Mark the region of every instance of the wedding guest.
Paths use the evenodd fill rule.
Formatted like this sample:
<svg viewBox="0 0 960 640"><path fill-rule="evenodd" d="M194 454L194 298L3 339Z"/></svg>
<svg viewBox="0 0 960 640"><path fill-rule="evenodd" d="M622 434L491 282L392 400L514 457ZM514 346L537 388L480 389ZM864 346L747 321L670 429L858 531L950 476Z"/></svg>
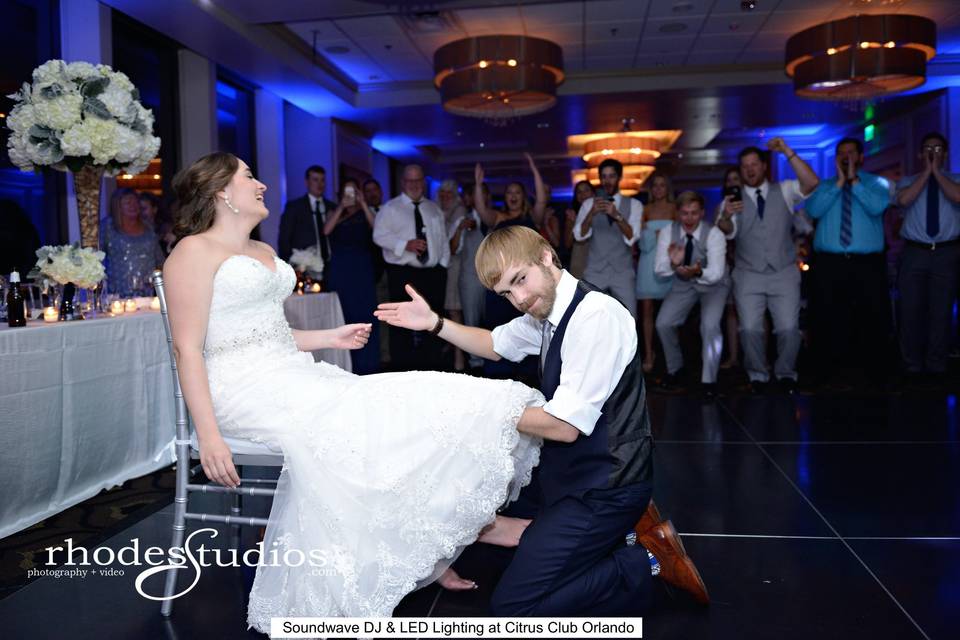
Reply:
<svg viewBox="0 0 960 640"><path fill-rule="evenodd" d="M549 185L544 184L545 202L544 214L540 222L537 226L537 230L545 240L559 252L562 243L560 223L555 210L550 204L551 200L552 190Z"/></svg>
<svg viewBox="0 0 960 640"><path fill-rule="evenodd" d="M800 298L800 272L796 264L796 246L793 238L794 210L816 187L819 180L809 165L780 138L773 138L768 144L768 149L784 154L799 179L768 182L768 166L766 154L758 147L747 147L739 153L739 164L744 196L741 201L727 201L717 225L730 239L736 239L735 267L732 277L746 367L752 392L763 392L769 381L764 322L766 312L770 311L777 340L777 359L774 366L774 373L782 388L790 394L796 390L796 361L801 341L799 326Z"/></svg>
<svg viewBox="0 0 960 640"><path fill-rule="evenodd" d="M722 231L703 220L705 201L700 194L687 190L677 198L678 220L660 232L656 248L656 273L664 277L673 276L674 280L657 317L656 326L665 354L669 385L677 385L683 368L683 359L678 333L693 307L700 302L700 331L702 342L702 389L708 396L716 394L716 384L723 344L720 323L730 287L725 257L726 240Z"/></svg>
<svg viewBox="0 0 960 640"><path fill-rule="evenodd" d="M445 179L437 190L437 203L443 213L448 235L451 239L457 231L459 223L466 216L466 210L459 193L459 186L455 180ZM447 317L459 322L463 323L463 312L459 289L461 265L461 255L454 253L451 245L451 254L447 269L445 300L444 306ZM462 371L466 368L464 353L459 349L453 346L454 358L454 371Z"/></svg>
<svg viewBox="0 0 960 640"><path fill-rule="evenodd" d="M586 267L589 242L577 240L574 235L574 229L578 213L584 202L594 197L594 187L588 180L582 180L575 184L573 199L570 205L565 211L564 232L564 246L569 255L569 272L576 278L581 278Z"/></svg>
<svg viewBox="0 0 960 640"><path fill-rule="evenodd" d="M327 217L323 232L329 241L332 254L336 254L336 260L331 260L324 272L325 282L328 287L337 292L343 311L345 323L368 323L377 305L374 257L372 246L372 231L374 224L374 215L366 203L357 181L353 179L346 179L343 184L339 196L339 204ZM360 375L379 372L380 366L379 324L374 322L369 340L363 348L351 352L353 372Z"/></svg>
<svg viewBox="0 0 960 640"><path fill-rule="evenodd" d="M951 313L960 280L960 174L947 172L945 168L948 146L946 138L940 133L930 133L921 140L920 149L923 170L919 174L902 179L897 186L896 203L905 209L901 234L905 241L899 277L902 310L901 317L900 345L907 375L913 377L926 373L941 376L946 370L947 356L952 340L950 335Z"/></svg>
<svg viewBox="0 0 960 640"><path fill-rule="evenodd" d="M425 197L425 176L420 165L412 164L404 168L402 180L402 193L386 203L375 217L373 239L381 249L386 264L390 299L400 299L405 293L405 285L410 284L437 308L443 308L446 286L446 269L450 254L449 240L442 211L435 203ZM441 342L434 336L424 332L390 331L391 360L393 367L400 370L417 369L438 369L442 367Z"/></svg>
<svg viewBox="0 0 960 640"><path fill-rule="evenodd" d="M455 228L450 240L450 250L452 255L459 255L461 263L458 282L460 300L463 312L464 326L482 327L485 301L485 288L478 277L475 264L476 253L484 237L483 226L480 217L475 208L470 207L467 213L455 221ZM468 353L468 365L473 372L483 367L483 358ZM464 191L464 204L473 203L473 197L468 195L474 193L474 185L470 183ZM481 188L486 208L490 208L490 195L486 183Z"/></svg>
<svg viewBox="0 0 960 640"><path fill-rule="evenodd" d="M483 223L490 232L513 226L523 226L536 231L545 211L546 203L546 190L539 172L530 153L524 154L534 178L536 198L535 204L531 206L523 183L514 181L508 184L504 196L504 210L496 210L487 206L487 200L481 191L485 176L481 165L477 163L475 167L475 182L474 205ZM522 380L532 380L536 375L536 365L530 357L520 362L483 360L484 375L490 377L506 377ZM506 300L492 291L485 290L485 300L483 318L483 328L491 329L522 315Z"/></svg>
<svg viewBox="0 0 960 640"><path fill-rule="evenodd" d="M599 171L602 188L595 197L584 202L578 214L574 229L575 240L589 241L589 253L583 278L622 303L635 318L636 312L636 273L633 262L633 248L640 234L643 212L641 201L621 195L619 184L623 175L623 166L619 161L609 158L600 163Z"/></svg>
<svg viewBox="0 0 960 640"><path fill-rule="evenodd" d="M864 158L862 141L845 137L837 143L835 158L837 176L835 181L823 180L807 200L805 208L808 215L817 222L814 239L813 298L811 305L813 336L813 352L817 370L816 380L823 382L836 373L838 365L855 368L876 382L883 382L888 353L887 346L891 315L886 284L886 265L884 255L883 215L890 201L890 184L883 178L862 170Z"/></svg>
<svg viewBox="0 0 960 640"><path fill-rule="evenodd" d="M34 267L37 261L36 250L40 248L41 242L37 230L26 213L15 201L3 198L0 202L0 276L5 277L12 271L18 271L23 277Z"/></svg>
<svg viewBox="0 0 960 640"><path fill-rule="evenodd" d="M367 178L363 184L363 196L369 209L376 215L379 211L382 205L383 196L381 187L378 181L372 178Z"/></svg>
<svg viewBox="0 0 960 640"><path fill-rule="evenodd" d="M125 296L153 295L150 280L153 271L162 265L165 258L156 235L151 225L143 218L138 195L133 189L119 187L111 196L109 217L101 221L100 249L105 253L105 264L108 291Z"/></svg>
<svg viewBox="0 0 960 640"><path fill-rule="evenodd" d="M173 221L168 209L162 206L160 198L149 192L139 192L139 200L143 219L152 226L159 240L160 247L166 257L168 256L176 239L173 233Z"/></svg>
<svg viewBox="0 0 960 640"><path fill-rule="evenodd" d="M727 357L720 365L720 369L729 369L739 366L739 324L732 287L729 291L724 314L724 341L727 351ZM719 204L713 220L720 220L727 202L733 199L736 194L742 200L742 185L738 167L729 167L725 173L722 187L724 195L723 199ZM728 271L732 272L734 266L735 246L735 240L727 240L726 259Z"/></svg>
<svg viewBox="0 0 960 640"><path fill-rule="evenodd" d="M672 185L668 175L656 170L650 177L650 198L645 208L638 245L640 254L637 267L636 284L636 297L640 301L642 332L644 343L643 372L648 373L653 370L655 359L654 341L655 309L658 303L663 300L670 291L673 280L673 273L662 275L656 273L655 266L658 234L662 229L670 227L676 219L677 211Z"/></svg>
<svg viewBox="0 0 960 640"><path fill-rule="evenodd" d="M279 257L288 262L294 249L303 249L314 247L322 258L325 266L333 259L329 241L323 234L323 229L326 223L328 212L332 212L336 205L324 197L326 186L326 173L324 168L318 165L312 165L305 171L305 184L307 191L305 195L287 202L281 217L278 237Z"/></svg>

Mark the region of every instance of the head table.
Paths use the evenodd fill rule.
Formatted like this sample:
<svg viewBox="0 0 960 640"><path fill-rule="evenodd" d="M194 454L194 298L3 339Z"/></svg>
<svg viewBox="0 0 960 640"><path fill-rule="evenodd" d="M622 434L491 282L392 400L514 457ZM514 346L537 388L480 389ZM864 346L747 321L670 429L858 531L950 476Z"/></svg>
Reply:
<svg viewBox="0 0 960 640"><path fill-rule="evenodd" d="M0 327L0 496L0 538L23 529L111 487L156 470L173 462L175 428L172 383L168 349L159 311L143 310L114 317L108 315L76 322L50 322L31 320L25 328ZM325 329L344 323L337 294L293 296L284 307L293 328ZM348 352L324 351L313 355L350 370L350 360Z"/></svg>

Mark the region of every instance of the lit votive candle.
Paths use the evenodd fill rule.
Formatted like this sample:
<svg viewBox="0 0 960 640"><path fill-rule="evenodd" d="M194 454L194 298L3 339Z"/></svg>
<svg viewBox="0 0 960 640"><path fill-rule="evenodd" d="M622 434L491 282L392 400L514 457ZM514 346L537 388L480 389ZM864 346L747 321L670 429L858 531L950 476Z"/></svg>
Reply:
<svg viewBox="0 0 960 640"><path fill-rule="evenodd" d="M43 314L43 318L45 322L57 322L59 318L58 310L55 307L49 306L44 308Z"/></svg>
<svg viewBox="0 0 960 640"><path fill-rule="evenodd" d="M124 306L123 302L119 300L116 300L111 303L110 311L115 315L122 315L124 312Z"/></svg>
<svg viewBox="0 0 960 640"><path fill-rule="evenodd" d="M319 283L314 283L311 288L311 292L315 293L319 293L321 291L321 287Z"/></svg>
<svg viewBox="0 0 960 640"><path fill-rule="evenodd" d="M138 308L136 300L132 299L127 299L124 304L124 310L127 312L136 312Z"/></svg>
<svg viewBox="0 0 960 640"><path fill-rule="evenodd" d="M155 296L156 297L153 297L150 303L150 309L155 311L159 311L161 307L160 306L160 302L159 298Z"/></svg>

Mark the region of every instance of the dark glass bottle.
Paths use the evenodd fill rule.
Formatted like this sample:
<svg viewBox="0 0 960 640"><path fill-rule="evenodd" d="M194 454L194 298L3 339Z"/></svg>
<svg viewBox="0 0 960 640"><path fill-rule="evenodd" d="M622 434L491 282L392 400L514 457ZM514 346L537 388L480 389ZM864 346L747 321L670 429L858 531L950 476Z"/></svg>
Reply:
<svg viewBox="0 0 960 640"><path fill-rule="evenodd" d="M10 284L6 300L7 304L8 324L11 327L21 327L26 325L25 302L20 286L20 274L15 271L10 274L9 284Z"/></svg>

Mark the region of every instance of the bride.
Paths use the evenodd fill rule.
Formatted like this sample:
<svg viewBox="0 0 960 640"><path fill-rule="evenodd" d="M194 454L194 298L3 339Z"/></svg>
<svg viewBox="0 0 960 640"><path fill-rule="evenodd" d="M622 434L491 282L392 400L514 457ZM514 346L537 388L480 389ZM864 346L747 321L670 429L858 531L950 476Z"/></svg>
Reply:
<svg viewBox="0 0 960 640"><path fill-rule="evenodd" d="M475 540L514 547L528 521L496 516L496 510L519 492L539 459L542 394L521 384L433 372L418 372L357 376L303 353L324 348L356 349L366 342L372 325L357 324L324 331L291 330L284 317L283 302L296 285L294 271L266 244L249 239L252 229L268 215L263 198L266 187L256 180L248 166L230 153L207 154L177 176L173 184L178 198L177 243L164 268L173 345L185 397L196 427L202 467L210 480L233 487L240 483L223 435L249 439L282 450L285 460L264 541L263 555L296 551L323 564L259 565L248 604L248 625L268 633L272 616L389 616L405 594L438 578L445 588L466 589L476 586L447 569L461 549Z"/></svg>

